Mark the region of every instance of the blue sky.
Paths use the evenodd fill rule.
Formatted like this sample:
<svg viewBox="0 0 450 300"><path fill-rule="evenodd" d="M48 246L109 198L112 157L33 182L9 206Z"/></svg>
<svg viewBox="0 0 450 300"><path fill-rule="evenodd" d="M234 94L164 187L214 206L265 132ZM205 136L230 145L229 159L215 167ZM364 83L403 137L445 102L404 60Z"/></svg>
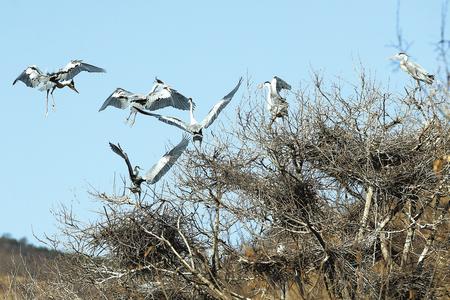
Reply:
<svg viewBox="0 0 450 300"><path fill-rule="evenodd" d="M147 93L156 75L186 95L193 97L197 104L196 114L201 120L214 103L234 87L239 77L249 74L254 82L263 82L276 74L296 87L309 81L311 69L320 70L330 79L340 75L350 81L355 80L359 61L380 80L399 92L409 79L404 73L394 71L387 58L397 51L387 46L395 40L396 1L275 1L242 1L31 1L11 0L0 2L0 36L2 40L0 51L0 87L2 102L0 113L1 142L0 195L0 234L8 233L17 238L25 237L36 244L31 232L40 236L57 232L56 222L51 212L61 204L72 206L82 219L92 218L98 205L86 192L92 187L101 191L112 192L114 176L126 175L126 168L122 160L109 150L108 141L120 142L134 163L148 168L164 153L169 143L175 144L181 139L181 132L176 128L139 116L134 127L130 128L123 122L128 112L111 108L99 113L98 108L117 86L136 92ZM431 73L438 69L433 45L439 38L441 1L408 0L401 4L401 25L405 38L413 43L408 52ZM35 64L45 71L54 71L68 63L72 59L80 59L106 69L106 74L82 73L76 77L78 95L69 90L55 91L56 111L44 119L45 94L20 83L12 86L12 82L28 65ZM224 112L230 116L234 108L231 104ZM232 102L238 102L242 94L242 88ZM169 108L163 114L173 114Z"/></svg>

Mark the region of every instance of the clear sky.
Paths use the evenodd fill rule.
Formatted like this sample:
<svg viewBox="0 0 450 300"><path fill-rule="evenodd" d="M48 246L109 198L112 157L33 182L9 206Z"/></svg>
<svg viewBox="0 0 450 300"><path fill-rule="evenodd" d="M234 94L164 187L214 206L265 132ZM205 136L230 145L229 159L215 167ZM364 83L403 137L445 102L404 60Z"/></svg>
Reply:
<svg viewBox="0 0 450 300"><path fill-rule="evenodd" d="M147 169L164 153L170 142L175 145L181 138L181 130L140 115L133 129L123 123L129 112L111 108L99 113L98 108L117 86L139 93L147 93L156 75L187 96L192 96L197 104L197 116L201 119L217 101L234 87L239 77L249 74L254 82L262 82L277 74L295 87L309 83L311 68L323 71L330 80L339 75L354 82L359 62L394 90L401 90L408 79L406 74L394 71L387 58L396 52L389 44L395 41L396 0L366 1L357 0L337 1L153 1L40 1L0 0L0 68L0 86L2 106L0 113L1 142L0 153L0 234L8 233L17 238L25 237L36 244L31 232L40 236L57 232L56 223L51 211L62 204L73 207L82 220L90 218L98 205L86 192L92 187L105 192L112 192L114 176L127 175L124 162L109 149L108 142L120 142L133 162ZM408 0L401 3L401 25L405 38L413 42L408 52L431 73L437 69L434 43L439 40L441 1ZM55 91L56 111L44 119L45 93L27 87L21 83L12 86L12 82L28 65L35 64L45 71L55 71L72 59L80 59L107 70L106 74L82 73L75 78L80 95L68 90ZM230 115L235 111L231 104L223 113ZM242 88L232 101L237 103L242 94ZM173 110L167 109L162 114L172 114Z"/></svg>

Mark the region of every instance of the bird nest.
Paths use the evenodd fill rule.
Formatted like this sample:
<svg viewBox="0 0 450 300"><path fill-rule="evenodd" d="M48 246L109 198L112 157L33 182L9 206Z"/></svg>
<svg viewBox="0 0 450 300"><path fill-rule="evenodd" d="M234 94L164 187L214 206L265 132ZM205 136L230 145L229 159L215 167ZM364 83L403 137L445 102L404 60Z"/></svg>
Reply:
<svg viewBox="0 0 450 300"><path fill-rule="evenodd" d="M433 280L433 274L430 272L421 271L423 272L403 273L396 273L392 274L388 288L387 294L392 296L396 299L405 299L409 296L409 299L424 299L432 296L429 294L431 285Z"/></svg>
<svg viewBox="0 0 450 300"><path fill-rule="evenodd" d="M180 219L176 217L174 213L169 210L159 211L153 211L140 208L129 212L115 213L107 216L107 220L102 223L101 230L95 234L94 243L101 247L105 247L118 263L130 267L138 267L150 264L154 266L162 267L175 264L178 260L175 257L174 250L183 256L188 251L185 243L180 235L180 231L188 230L186 224Z"/></svg>

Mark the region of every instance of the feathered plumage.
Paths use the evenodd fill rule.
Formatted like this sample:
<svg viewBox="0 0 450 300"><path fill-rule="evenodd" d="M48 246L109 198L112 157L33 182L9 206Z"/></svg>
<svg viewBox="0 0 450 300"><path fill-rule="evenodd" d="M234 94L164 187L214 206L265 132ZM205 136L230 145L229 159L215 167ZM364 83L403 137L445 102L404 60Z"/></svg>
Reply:
<svg viewBox="0 0 450 300"><path fill-rule="evenodd" d="M421 81L427 84L432 84L434 80L435 76L427 72L423 67L416 63L411 61L406 53L400 52L392 57L391 59L400 61L400 68L407 73L412 77L418 82Z"/></svg>
<svg viewBox="0 0 450 300"><path fill-rule="evenodd" d="M126 163L130 179L133 186L129 189L134 193L138 193L140 197L141 189L141 183L146 182L149 184L153 184L159 181L169 170L173 166L177 160L185 150L189 143L189 137L186 135L184 135L181 141L174 147L169 151L164 154L147 172L144 176L139 176L139 171L140 167L136 166L133 168L126 152L121 148L120 144L114 145L116 144L109 143L112 150L114 152L118 155L123 158Z"/></svg>
<svg viewBox="0 0 450 300"><path fill-rule="evenodd" d="M28 67L14 80L13 85L18 81L22 81L27 87L37 88L42 91L46 91L46 107L45 114L47 117L48 111L48 98L49 92L52 97L53 102L52 106L55 107L55 102L53 97L53 93L56 88L62 89L60 88L68 87L78 93L78 91L75 87L74 77L82 71L93 72L105 72L105 70L89 64L84 63L80 60L73 60L58 71L56 72L44 74L37 66L33 65Z"/></svg>
<svg viewBox="0 0 450 300"><path fill-rule="evenodd" d="M162 122L175 126L193 135L193 140L201 143L203 138L202 129L207 128L214 122L222 110L226 107L233 97L239 88L243 79L241 77L239 81L234 89L217 102L209 112L202 122L197 122L193 115L193 109L194 105L192 100L193 99L189 98L190 110L190 123L187 123L177 118L168 116L164 116L157 114L148 112L139 107L134 107L137 111L143 114L158 118Z"/></svg>

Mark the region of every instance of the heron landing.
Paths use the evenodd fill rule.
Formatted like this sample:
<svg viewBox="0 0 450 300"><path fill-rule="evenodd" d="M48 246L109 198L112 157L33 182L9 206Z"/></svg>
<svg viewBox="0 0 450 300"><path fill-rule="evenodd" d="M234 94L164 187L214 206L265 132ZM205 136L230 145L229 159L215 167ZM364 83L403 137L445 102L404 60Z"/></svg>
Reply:
<svg viewBox="0 0 450 300"><path fill-rule="evenodd" d="M130 107L130 111L129 115L126 119L125 122L132 126L134 125L137 113L135 107L151 111L157 110L166 107L170 106L180 110L189 110L190 106L188 98L183 95L156 77L153 87L147 95L132 93L121 88L117 88L104 102L100 108L99 111L106 109L109 105L121 109L125 109Z"/></svg>
<svg viewBox="0 0 450 300"><path fill-rule="evenodd" d="M83 71L92 72L106 72L104 69L85 63L80 60L73 60L64 67L53 73L43 73L37 66L33 65L28 67L14 80L13 85L18 81L22 81L27 86L33 88L37 88L41 91L46 91L46 101L45 116L48 116L48 96L51 95L52 99L52 108L55 109L55 101L52 93L57 89L61 89L67 87L78 93L79 93L75 86L74 77Z"/></svg>
<svg viewBox="0 0 450 300"><path fill-rule="evenodd" d="M222 110L226 107L233 97L239 88L242 82L242 78L240 78L238 83L233 90L226 95L214 105L202 122L198 122L194 117L193 113L194 105L192 98L188 98L189 104L190 123L187 123L177 118L169 116L164 116L146 111L139 107L135 107L136 110L142 114L154 117L165 123L175 126L191 134L194 142L198 141L201 145L203 138L203 134L202 130L209 127L216 119Z"/></svg>
<svg viewBox="0 0 450 300"><path fill-rule="evenodd" d="M132 184L129 188L131 192L138 195L139 199L141 198L141 184L145 182L149 184L153 184L159 181L169 170L173 166L177 160L185 150L189 143L189 138L187 135L183 135L182 140L174 147L169 151L164 154L149 170L144 176L140 176L139 171L141 168L137 165L133 168L126 152L121 148L120 144L114 145L116 144L109 143L112 150L114 152L118 155L123 158L127 165L128 170L130 179Z"/></svg>

